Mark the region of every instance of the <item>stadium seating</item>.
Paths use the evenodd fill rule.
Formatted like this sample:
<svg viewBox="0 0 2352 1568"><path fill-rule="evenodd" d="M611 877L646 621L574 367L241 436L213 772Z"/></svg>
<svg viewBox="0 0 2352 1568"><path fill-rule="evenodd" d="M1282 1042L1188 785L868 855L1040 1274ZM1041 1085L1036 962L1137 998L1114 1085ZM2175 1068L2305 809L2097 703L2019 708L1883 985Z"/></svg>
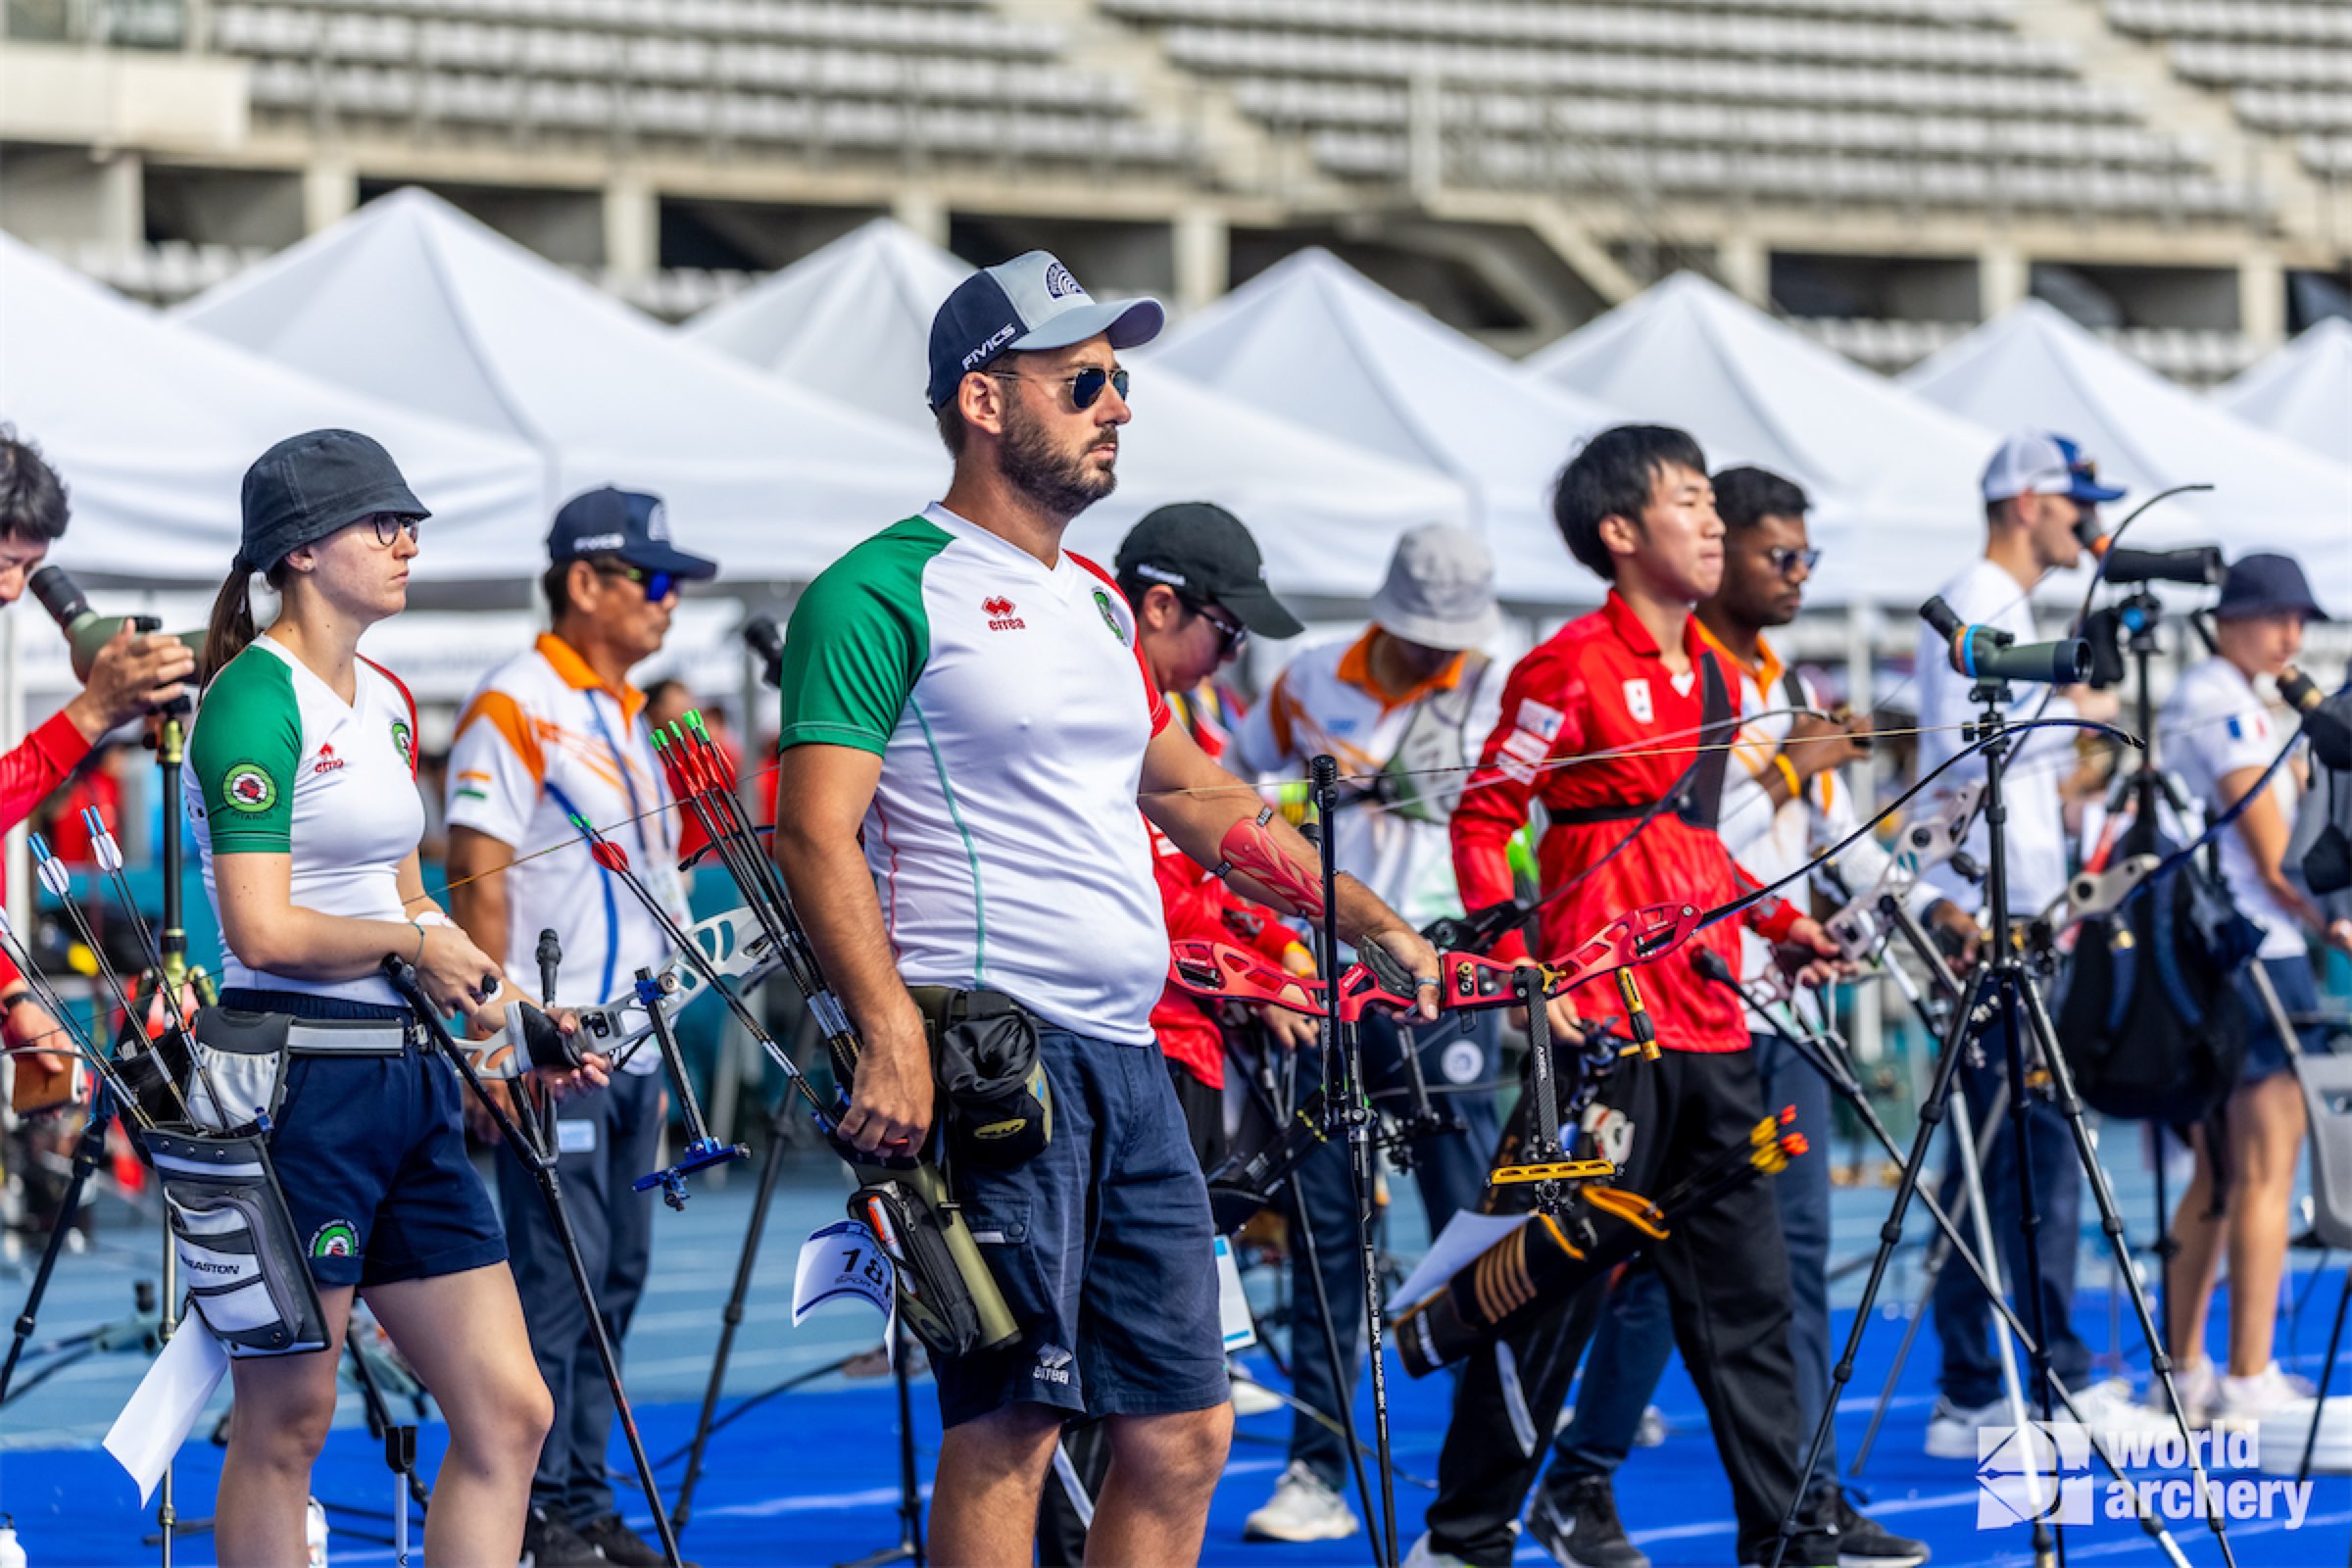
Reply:
<svg viewBox="0 0 2352 1568"><path fill-rule="evenodd" d="M1155 35L1171 63L1228 85L1238 108L1276 134L1298 136L1321 171L1345 180L1393 183L1422 174L1434 144L1446 183L1501 190L1632 192L1662 198L2114 215L2241 223L2266 210L2260 194L2215 172L2201 142L2150 122L2137 95L2082 76L2074 45L2018 31L2000 0L1675 0L1649 5L1514 0L1101 0L1103 11Z"/></svg>
<svg viewBox="0 0 2352 1568"><path fill-rule="evenodd" d="M895 155L974 153L1035 161L1181 166L1191 153L1183 130L1136 115L1132 83L1064 64L1059 28L999 16L972 0L906 0L881 5L813 0L314 0L301 4L222 4L214 15L214 48L256 60L252 92L257 109L302 116L322 114L423 127L544 129Z"/></svg>
<svg viewBox="0 0 2352 1568"><path fill-rule="evenodd" d="M2343 133L2352 130L2352 6L2336 3L2247 3L2243 0L2106 0L2107 20L2117 31L2166 41L2171 68L2180 78L2207 88L2227 90L2238 121L2253 131L2295 137L2294 147L2307 170L2326 179L2352 173L2352 156Z"/></svg>

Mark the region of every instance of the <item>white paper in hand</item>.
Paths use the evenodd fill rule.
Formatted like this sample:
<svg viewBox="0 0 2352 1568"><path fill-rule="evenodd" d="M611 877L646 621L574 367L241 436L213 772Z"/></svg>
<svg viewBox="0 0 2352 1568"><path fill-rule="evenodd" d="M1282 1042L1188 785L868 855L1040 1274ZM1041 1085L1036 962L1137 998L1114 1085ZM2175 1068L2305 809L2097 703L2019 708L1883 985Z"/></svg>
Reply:
<svg viewBox="0 0 2352 1568"><path fill-rule="evenodd" d="M228 1356L203 1323L192 1316L183 1322L150 1368L104 1440L104 1446L140 1486L141 1503L145 1504L228 1368Z"/></svg>

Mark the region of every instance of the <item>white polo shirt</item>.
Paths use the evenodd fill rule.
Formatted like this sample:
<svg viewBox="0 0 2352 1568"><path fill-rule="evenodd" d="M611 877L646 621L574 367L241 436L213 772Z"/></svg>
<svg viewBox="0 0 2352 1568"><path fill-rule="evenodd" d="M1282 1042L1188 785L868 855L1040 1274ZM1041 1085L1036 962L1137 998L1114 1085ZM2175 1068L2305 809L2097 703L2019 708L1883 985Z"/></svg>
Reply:
<svg viewBox="0 0 2352 1568"><path fill-rule="evenodd" d="M230 661L205 688L187 747L182 786L208 899L219 916L216 858L239 853L285 854L290 859L289 903L328 915L405 922L413 918L398 890L400 865L416 851L424 828L423 805L416 787L416 707L404 684L366 658L357 660L354 698L347 703L286 648L265 634ZM402 1000L383 976L373 972L346 980L321 981L253 970L230 948L222 931L220 982L223 988L257 988L397 1005Z"/></svg>
<svg viewBox="0 0 2352 1568"><path fill-rule="evenodd" d="M2230 661L2214 655L2186 671L2159 712L2158 737L2161 763L2177 774L2189 796L2203 808L2207 819L2224 809L2219 785L2230 772L2268 767L2282 746L2285 732L2273 719L2251 681ZM2219 836L2219 855L2224 881L2239 911L2262 926L2265 934L2257 954L2264 958L2293 957L2307 952L2301 924L2261 881L2245 835L2233 824ZM2291 767L2281 767L2267 785L2291 834L2300 799Z"/></svg>
<svg viewBox="0 0 2352 1568"><path fill-rule="evenodd" d="M1778 776L1772 760L1794 724L1794 714L1775 711L1797 704L1819 709L1819 695L1801 675L1788 669L1766 640L1758 638L1759 663L1747 666L1723 647L1701 623L1700 633L1740 683L1737 694L1741 719L1725 778L1717 831L1735 859L1761 884L1772 884L1845 838L1860 825L1842 774L1827 771L1809 778L1806 795L1774 806L1764 786L1766 776ZM1842 882L1855 893L1865 892L1880 876L1888 857L1875 839L1865 836L1841 855L1837 865ZM1743 981L1766 977L1773 961L1771 945L1751 929L1743 931ZM1793 886L1782 894L1802 906L1801 890Z"/></svg>
<svg viewBox="0 0 2352 1568"><path fill-rule="evenodd" d="M1139 660L1134 614L1111 578L1093 563L1063 550L1053 566L937 504L862 542L816 578L795 607L783 656L779 748L830 744L879 755L883 768L861 834L901 975L906 983L1002 991L1052 1023L1080 1034L1138 1046L1153 1042L1149 1016L1165 983L1169 946L1144 820L1137 810L1145 750L1170 716Z"/></svg>
<svg viewBox="0 0 2352 1568"><path fill-rule="evenodd" d="M510 979L528 996L539 995L536 951L541 930L554 928L563 949L558 994L570 1001L608 1002L630 985L638 966L658 968L671 956L667 934L617 877L598 865L569 819L576 813L600 828L627 852L632 866L682 926L690 917L676 865L680 828L643 717L644 696L631 686L612 689L564 640L545 632L533 648L493 669L462 710L448 765L447 823L479 832L514 848L517 859L507 869L508 936L504 960ZM638 1051L623 1071L659 1072L658 1054Z"/></svg>
<svg viewBox="0 0 2352 1568"><path fill-rule="evenodd" d="M1496 728L1507 668L1480 655L1460 654L1436 675L1402 693L1386 692L1371 673L1369 630L1351 642L1336 641L1303 650L1284 667L1262 701L1248 711L1233 740L1233 760L1253 775L1300 778L1314 755L1331 754L1340 764L1342 801L1334 836L1338 863L1416 926L1463 911L1453 872L1447 823L1484 741Z"/></svg>
<svg viewBox="0 0 2352 1568"><path fill-rule="evenodd" d="M2038 915L2064 889L2073 869L2059 790L2077 764L2074 729L2055 727L2033 732L2017 740L2002 770L2009 913L2021 916ZM1980 711L1970 698L1973 681L1952 667L1944 641L1923 624L1918 644L1919 768L1922 776L1956 754L1965 743L1958 730ZM2020 645L2042 641L2028 593L2002 566L1981 560L1938 592L1962 620L2009 631ZM1989 884L1971 885L1945 864L1922 879L1964 910L1981 911L1988 904ZM1951 768L1918 804L1921 812L1932 810L1955 788L1985 775L1981 754ZM2013 682L2008 715L2013 722L2033 717L2048 689L2033 682ZM1987 865L1987 831L1981 812L1963 847L1980 867ZM2052 698L2043 718L2076 717L2071 701Z"/></svg>

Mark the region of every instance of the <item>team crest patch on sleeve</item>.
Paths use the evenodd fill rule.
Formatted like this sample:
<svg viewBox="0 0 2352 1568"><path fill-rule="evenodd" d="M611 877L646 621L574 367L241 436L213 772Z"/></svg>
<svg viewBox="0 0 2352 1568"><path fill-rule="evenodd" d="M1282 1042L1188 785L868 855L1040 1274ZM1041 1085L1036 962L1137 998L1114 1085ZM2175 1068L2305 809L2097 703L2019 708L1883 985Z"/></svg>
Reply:
<svg viewBox="0 0 2352 1568"><path fill-rule="evenodd" d="M395 718L391 723L391 735L396 751L402 761L414 771L416 764L414 736L408 722Z"/></svg>
<svg viewBox="0 0 2352 1568"><path fill-rule="evenodd" d="M259 813L270 809L278 800L278 788L268 772L257 763L241 762L231 767L223 778L221 789L223 803L231 808L245 813Z"/></svg>
<svg viewBox="0 0 2352 1568"><path fill-rule="evenodd" d="M349 1220L335 1219L320 1226L314 1234L309 1246L309 1255L314 1258L357 1256L359 1249L356 1227Z"/></svg>
<svg viewBox="0 0 2352 1568"><path fill-rule="evenodd" d="M1110 596L1106 590L1098 587L1094 592L1094 600L1106 625L1124 646L1129 643L1129 634L1117 615Z"/></svg>
<svg viewBox="0 0 2352 1568"><path fill-rule="evenodd" d="M1556 740L1564 719L1564 711L1528 697L1521 702L1518 714L1518 727L1542 737L1546 742Z"/></svg>

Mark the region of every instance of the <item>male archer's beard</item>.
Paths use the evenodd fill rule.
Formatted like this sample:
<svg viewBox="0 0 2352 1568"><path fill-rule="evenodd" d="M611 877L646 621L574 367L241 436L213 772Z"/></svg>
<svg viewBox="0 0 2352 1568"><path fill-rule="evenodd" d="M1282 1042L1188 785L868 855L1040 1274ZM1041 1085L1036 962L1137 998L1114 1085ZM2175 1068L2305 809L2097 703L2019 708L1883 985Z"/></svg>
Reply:
<svg viewBox="0 0 2352 1568"><path fill-rule="evenodd" d="M1057 449L1044 421L1033 417L1016 399L1008 400L1007 416L999 450L1001 471L1005 479L1049 514L1067 520L1115 490L1116 472L1106 466L1099 470L1089 467L1088 453L1106 439L1115 446L1117 431L1089 432L1084 449L1074 455Z"/></svg>

